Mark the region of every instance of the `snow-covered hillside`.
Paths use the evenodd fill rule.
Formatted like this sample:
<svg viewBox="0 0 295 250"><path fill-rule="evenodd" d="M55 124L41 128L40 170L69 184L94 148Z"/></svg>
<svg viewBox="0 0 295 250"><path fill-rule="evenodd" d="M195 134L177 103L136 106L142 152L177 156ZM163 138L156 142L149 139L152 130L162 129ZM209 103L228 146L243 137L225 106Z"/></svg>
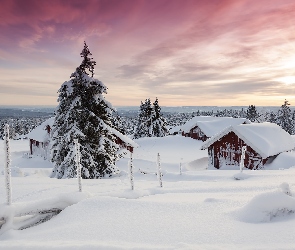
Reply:
<svg viewBox="0 0 295 250"><path fill-rule="evenodd" d="M128 158L122 159L117 164L121 171L120 176L108 179L83 180L83 193L78 193L78 179L52 179L48 177L51 171L51 163L40 158L28 158L23 154L29 151L29 141L11 141L12 159L12 207L5 206L6 198L3 170L4 164L3 150L0 151L0 217L11 217L14 221L9 221L0 228L0 249L175 249L294 249L295 196L295 153L291 152L282 154L263 170L257 171L244 170L241 180L234 179L239 170L206 170L207 162L207 152L199 150L202 142L179 136L170 136L162 138L143 138L135 141L141 146L135 150L133 157L135 190L131 190L127 172ZM28 219L32 219L30 215L17 217L13 216L50 208L58 208L63 211L45 223L23 230L18 230ZM163 172L163 188L160 189L156 174L156 157L158 152L161 156L161 165ZM180 162L183 167L182 175L178 174ZM285 194L289 187L289 194Z"/></svg>

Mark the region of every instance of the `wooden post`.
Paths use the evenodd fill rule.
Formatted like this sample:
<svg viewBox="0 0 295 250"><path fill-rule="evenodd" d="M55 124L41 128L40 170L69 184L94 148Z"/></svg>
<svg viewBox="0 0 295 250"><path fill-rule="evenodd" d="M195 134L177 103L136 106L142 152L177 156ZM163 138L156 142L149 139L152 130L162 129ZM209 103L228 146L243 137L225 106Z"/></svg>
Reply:
<svg viewBox="0 0 295 250"><path fill-rule="evenodd" d="M158 167L157 172L157 176L159 181L160 187L163 187L162 180L161 166L160 161L160 155L158 152L157 159L157 165Z"/></svg>
<svg viewBox="0 0 295 250"><path fill-rule="evenodd" d="M7 204L10 205L11 205L11 170L10 165L11 161L10 154L10 147L9 130L9 126L10 125L6 124L4 129L5 135L5 179L7 198Z"/></svg>
<svg viewBox="0 0 295 250"><path fill-rule="evenodd" d="M129 175L131 187L131 190L134 190L134 185L133 170L133 157L132 152L130 152L130 156L129 169Z"/></svg>
<svg viewBox="0 0 295 250"><path fill-rule="evenodd" d="M240 166L240 172L242 173L244 166L245 154L246 150L246 146L243 146L242 149L241 157Z"/></svg>
<svg viewBox="0 0 295 250"><path fill-rule="evenodd" d="M181 158L180 163L179 169L180 173L181 176L182 174L182 162L183 158Z"/></svg>
<svg viewBox="0 0 295 250"><path fill-rule="evenodd" d="M80 159L80 146L78 142L78 139L74 139L75 147L75 151L76 157L75 159L77 171L77 175L79 190L79 192L82 192L81 170Z"/></svg>

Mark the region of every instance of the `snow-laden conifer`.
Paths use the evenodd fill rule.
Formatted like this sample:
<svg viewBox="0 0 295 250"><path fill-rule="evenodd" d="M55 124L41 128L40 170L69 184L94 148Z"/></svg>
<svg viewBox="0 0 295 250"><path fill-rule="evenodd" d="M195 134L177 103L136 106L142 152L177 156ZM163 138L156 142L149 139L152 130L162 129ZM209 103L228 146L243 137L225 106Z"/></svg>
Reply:
<svg viewBox="0 0 295 250"><path fill-rule="evenodd" d="M134 138L151 137L152 137L152 130L153 132L152 123L152 118L153 108L152 108L150 99L146 99L144 103L142 102L141 101L140 109L138 117L138 121L136 129L134 136Z"/></svg>
<svg viewBox="0 0 295 250"><path fill-rule="evenodd" d="M257 120L259 116L259 115L255 106L256 105L250 105L247 110L246 113L246 118L252 122L257 122Z"/></svg>
<svg viewBox="0 0 295 250"><path fill-rule="evenodd" d="M100 178L104 176L109 176L116 172L115 162L117 158L116 153L118 149L115 139L111 131L111 119L113 108L103 95L107 93L107 87L100 81L94 78L94 66L96 62L92 60L88 46L84 42L84 47L81 56L83 60L81 64L71 76L69 81L64 82L58 92L59 96L58 100L59 104L56 110L56 115L53 127L52 161L54 165L53 171L51 176L58 178L71 178L76 177L74 139L79 139L81 159L80 160L82 177L87 179Z"/></svg>
<svg viewBox="0 0 295 250"><path fill-rule="evenodd" d="M152 129L153 127L152 135L155 137L163 137L167 135L168 135L167 123L165 119L162 115L161 113L161 109L158 102L158 98L157 97L155 101L153 104L153 110L154 112L152 114Z"/></svg>
<svg viewBox="0 0 295 250"><path fill-rule="evenodd" d="M294 134L294 122L292 119L292 114L291 110L289 106L290 105L286 99L284 102L284 103L278 111L277 120L277 124L283 128L284 130L290 134Z"/></svg>
<svg viewBox="0 0 295 250"><path fill-rule="evenodd" d="M161 109L158 102L158 98L157 97L155 101L152 105L150 99L146 99L144 103L142 102L141 101L140 109L138 117L138 122L136 130L134 136L134 138L148 137L162 137L167 135L168 134L167 123L165 119L162 115L161 113Z"/></svg>
<svg viewBox="0 0 295 250"><path fill-rule="evenodd" d="M268 122L275 123L277 123L277 117L276 113L275 113L272 111L269 113Z"/></svg>

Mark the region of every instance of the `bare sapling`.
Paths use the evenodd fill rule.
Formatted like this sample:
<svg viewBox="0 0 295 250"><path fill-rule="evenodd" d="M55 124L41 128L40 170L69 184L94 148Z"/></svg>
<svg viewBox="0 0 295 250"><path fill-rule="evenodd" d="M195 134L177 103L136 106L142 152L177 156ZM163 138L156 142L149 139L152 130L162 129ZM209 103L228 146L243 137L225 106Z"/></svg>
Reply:
<svg viewBox="0 0 295 250"><path fill-rule="evenodd" d="M9 126L7 123L5 126L5 146L4 151L5 149L5 179L7 198L7 204L10 205L11 205L11 169L10 165L11 161L10 149L9 130Z"/></svg>
<svg viewBox="0 0 295 250"><path fill-rule="evenodd" d="M80 144L78 143L78 139L74 139L75 147L75 160L77 172L77 176L79 189L79 192L82 192L82 182L81 171L80 156L81 156L80 151Z"/></svg>
<svg viewBox="0 0 295 250"><path fill-rule="evenodd" d="M130 155L129 170L129 176L130 180L131 190L134 190L134 184L133 169L133 155L131 151Z"/></svg>
<svg viewBox="0 0 295 250"><path fill-rule="evenodd" d="M161 187L163 187L162 180L161 166L160 161L160 155L158 152L157 159L157 168L158 166L157 171L157 175L160 186Z"/></svg>
<svg viewBox="0 0 295 250"><path fill-rule="evenodd" d="M183 158L181 158L179 167L180 175L182 175L182 162Z"/></svg>

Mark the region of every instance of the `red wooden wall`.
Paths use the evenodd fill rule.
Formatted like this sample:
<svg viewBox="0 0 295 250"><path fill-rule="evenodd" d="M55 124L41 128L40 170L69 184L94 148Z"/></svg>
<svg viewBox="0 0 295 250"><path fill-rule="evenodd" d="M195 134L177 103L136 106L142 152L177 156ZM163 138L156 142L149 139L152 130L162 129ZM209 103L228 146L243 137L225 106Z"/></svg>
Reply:
<svg viewBox="0 0 295 250"><path fill-rule="evenodd" d="M247 146L245 157L244 166L249 169L258 169L262 167L266 163L267 159L264 159L255 151L241 139L233 132L231 132L212 144L208 149L209 164L214 167L218 169L224 165L231 166L239 166L240 162L242 146Z"/></svg>

